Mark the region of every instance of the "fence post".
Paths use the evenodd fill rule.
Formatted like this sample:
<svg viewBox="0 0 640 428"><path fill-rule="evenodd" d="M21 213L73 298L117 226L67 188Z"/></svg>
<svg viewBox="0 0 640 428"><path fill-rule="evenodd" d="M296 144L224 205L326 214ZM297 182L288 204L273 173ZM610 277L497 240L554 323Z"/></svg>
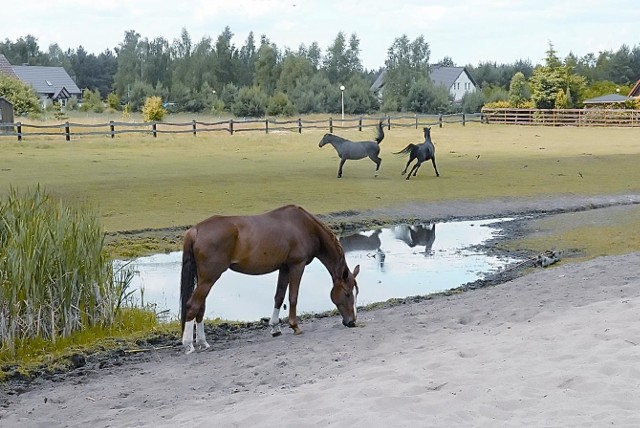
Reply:
<svg viewBox="0 0 640 428"><path fill-rule="evenodd" d="M298 131L300 135L302 131L302 122L301 118L298 118Z"/></svg>
<svg viewBox="0 0 640 428"><path fill-rule="evenodd" d="M115 137L115 127L114 122L112 119L110 122L110 135L112 139Z"/></svg>
<svg viewBox="0 0 640 428"><path fill-rule="evenodd" d="M359 131L362 131L362 117L360 117L359 120Z"/></svg>
<svg viewBox="0 0 640 428"><path fill-rule="evenodd" d="M443 122L443 115L441 114L439 114L438 123L440 128L442 128Z"/></svg>
<svg viewBox="0 0 640 428"><path fill-rule="evenodd" d="M466 119L464 111L462 114L462 124L464 127L466 123Z"/></svg>
<svg viewBox="0 0 640 428"><path fill-rule="evenodd" d="M70 132L69 121L65 122L65 139L66 141L70 141Z"/></svg>
<svg viewBox="0 0 640 428"><path fill-rule="evenodd" d="M391 128L391 120L390 115L387 115L387 127L389 131Z"/></svg>
<svg viewBox="0 0 640 428"><path fill-rule="evenodd" d="M265 129L267 135L269 132L269 123L268 119L265 119Z"/></svg>
<svg viewBox="0 0 640 428"><path fill-rule="evenodd" d="M196 120L194 120L196 119L192 120L192 132L195 137L197 135L196 126Z"/></svg>
<svg viewBox="0 0 640 428"><path fill-rule="evenodd" d="M156 122L153 122L152 125L152 133L154 138L157 138L157 127Z"/></svg>
<svg viewBox="0 0 640 428"><path fill-rule="evenodd" d="M230 119L229 122L229 129L230 135L233 135L234 131L234 127L233 129L234 124L233 119Z"/></svg>
<svg viewBox="0 0 640 428"><path fill-rule="evenodd" d="M17 131L18 141L21 142L22 140L22 126L21 122L17 122Z"/></svg>
<svg viewBox="0 0 640 428"><path fill-rule="evenodd" d="M415 129L418 129L418 115L416 112L415 117Z"/></svg>
<svg viewBox="0 0 640 428"><path fill-rule="evenodd" d="M329 119L329 132L332 133L333 133L333 121L331 117Z"/></svg>

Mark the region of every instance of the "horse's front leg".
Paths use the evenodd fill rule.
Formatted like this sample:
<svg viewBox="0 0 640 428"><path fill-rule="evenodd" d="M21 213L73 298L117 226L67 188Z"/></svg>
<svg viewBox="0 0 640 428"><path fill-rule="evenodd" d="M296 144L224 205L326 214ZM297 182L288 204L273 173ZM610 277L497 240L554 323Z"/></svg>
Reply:
<svg viewBox="0 0 640 428"><path fill-rule="evenodd" d="M284 299L289 281L289 271L287 267L282 267L279 271L277 286L276 291L274 298L274 308L272 316L269 324L271 328L271 335L274 337L280 336L282 334L279 322L279 315Z"/></svg>
<svg viewBox="0 0 640 428"><path fill-rule="evenodd" d="M439 173L437 169L435 158L435 157L436 156L432 157L432 161L433 167L435 171L437 177L439 177Z"/></svg>
<svg viewBox="0 0 640 428"><path fill-rule="evenodd" d="M341 160L339 166L337 178L341 178L342 176L343 165L345 164L346 160L346 158L341 158Z"/></svg>
<svg viewBox="0 0 640 428"><path fill-rule="evenodd" d="M297 303L300 281L301 283L301 278L304 271L305 264L304 263L291 267L289 273L289 301L290 305L289 312L289 325L296 335L302 334L302 331L298 324L296 311L297 309Z"/></svg>
<svg viewBox="0 0 640 428"><path fill-rule="evenodd" d="M220 277L221 272L212 278L206 278L202 280L198 279L198 282L194 291L188 302L186 310L186 320L183 333L182 342L186 355L196 351L193 344L194 326L196 331L196 344L200 350L208 349L210 346L206 340L203 321L205 310L205 304L206 298L214 282Z"/></svg>

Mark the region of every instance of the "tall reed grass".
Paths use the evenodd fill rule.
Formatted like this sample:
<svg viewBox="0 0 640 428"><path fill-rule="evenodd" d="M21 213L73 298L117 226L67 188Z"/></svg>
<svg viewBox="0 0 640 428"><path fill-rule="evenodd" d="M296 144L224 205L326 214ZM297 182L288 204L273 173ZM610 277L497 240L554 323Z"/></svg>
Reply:
<svg viewBox="0 0 640 428"><path fill-rule="evenodd" d="M114 279L112 262L103 250L105 235L98 221L98 216L88 205L70 205L47 194L38 186L23 193L12 187L7 196L0 201L0 327L1 351L12 353L18 343L35 338L53 342L86 327L109 326L114 320L123 286Z"/></svg>

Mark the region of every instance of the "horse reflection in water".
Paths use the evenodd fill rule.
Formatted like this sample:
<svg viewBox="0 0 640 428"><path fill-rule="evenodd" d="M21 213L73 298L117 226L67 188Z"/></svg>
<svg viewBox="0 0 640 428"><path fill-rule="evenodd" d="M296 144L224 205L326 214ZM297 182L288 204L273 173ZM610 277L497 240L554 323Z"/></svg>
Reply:
<svg viewBox="0 0 640 428"><path fill-rule="evenodd" d="M370 236L360 232L354 234L340 237L339 241L346 253L357 251L368 251L370 256L371 252L375 253L373 257L378 261L378 266L382 269L384 268L385 254L381 247L381 241L379 236L382 231L381 229L376 229Z"/></svg>
<svg viewBox="0 0 640 428"><path fill-rule="evenodd" d="M411 248L424 245L425 249L423 254L428 255L432 254L432 247L435 241L436 233L436 224L434 223L427 225L422 224L414 225L401 225L393 227L393 231L396 238L403 241Z"/></svg>
<svg viewBox="0 0 640 428"><path fill-rule="evenodd" d="M210 348L205 337L203 320L205 312L205 300L214 284L227 269L250 275L259 275L279 271L274 302L274 309L270 323L273 337L280 334L279 313L288 287L289 293L289 325L297 335L302 332L297 321L296 312L299 287L305 267L316 257L331 275L333 286L329 295L342 317L342 324L348 327L355 327L356 317L356 302L358 287L355 279L359 272L359 265L351 272L347 266L343 248L331 230L316 217L299 206L288 205L261 215L245 216L213 216L190 228L184 236L180 295L181 305L182 342L187 353L194 352L193 338L195 326L196 344L200 349Z"/></svg>

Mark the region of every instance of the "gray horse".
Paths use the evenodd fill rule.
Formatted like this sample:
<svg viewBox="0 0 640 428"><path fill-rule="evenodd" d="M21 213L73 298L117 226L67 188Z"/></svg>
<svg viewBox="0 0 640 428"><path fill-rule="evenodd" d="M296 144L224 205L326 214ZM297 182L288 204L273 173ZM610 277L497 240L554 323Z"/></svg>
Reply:
<svg viewBox="0 0 640 428"><path fill-rule="evenodd" d="M327 144L331 144L337 152L340 158L340 161L337 178L341 178L343 165L348 160L359 160L368 157L376 164L375 176L377 177L382 159L379 156L380 148L379 144L384 139L383 124L381 120L377 126L378 134L374 141L366 141L354 142L330 133L325 134L319 144L319 148Z"/></svg>
<svg viewBox="0 0 640 428"><path fill-rule="evenodd" d="M407 175L405 179L409 180L411 175L415 177L419 168L424 161L431 159L436 174L439 178L439 173L437 169L435 157L435 148L431 139L430 132L430 127L426 127L423 129L425 141L419 144L415 144L411 143L401 151L393 154L409 154L409 159L404 169L401 174L404 175L407 171L410 164L414 159L418 160Z"/></svg>

